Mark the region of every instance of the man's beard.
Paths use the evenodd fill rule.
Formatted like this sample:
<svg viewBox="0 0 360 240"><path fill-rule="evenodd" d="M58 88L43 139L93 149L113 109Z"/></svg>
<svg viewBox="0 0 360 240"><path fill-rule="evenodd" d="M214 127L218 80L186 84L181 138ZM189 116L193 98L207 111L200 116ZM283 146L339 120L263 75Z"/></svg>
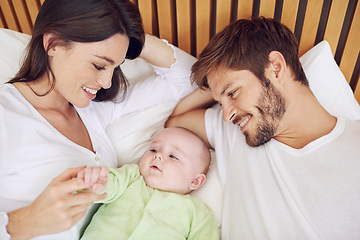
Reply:
<svg viewBox="0 0 360 240"><path fill-rule="evenodd" d="M264 144L274 137L280 122L285 112L285 101L281 93L271 84L270 80L266 79L264 84L263 82L262 92L261 96L258 101L258 105L257 108L259 112L260 120L256 128L256 132L254 137L251 137L247 131L244 132L246 139L247 144L252 147L256 147Z"/></svg>

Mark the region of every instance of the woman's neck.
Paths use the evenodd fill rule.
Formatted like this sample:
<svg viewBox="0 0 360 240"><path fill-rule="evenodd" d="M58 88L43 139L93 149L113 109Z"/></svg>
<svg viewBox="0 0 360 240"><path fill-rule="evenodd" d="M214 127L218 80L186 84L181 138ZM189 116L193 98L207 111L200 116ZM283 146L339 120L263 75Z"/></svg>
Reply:
<svg viewBox="0 0 360 240"><path fill-rule="evenodd" d="M47 79L43 79L38 81L30 82L18 82L13 84L24 97L35 109L40 110L50 110L57 111L61 113L65 113L73 108L73 106L61 96L57 93L55 89L52 89L52 87Z"/></svg>

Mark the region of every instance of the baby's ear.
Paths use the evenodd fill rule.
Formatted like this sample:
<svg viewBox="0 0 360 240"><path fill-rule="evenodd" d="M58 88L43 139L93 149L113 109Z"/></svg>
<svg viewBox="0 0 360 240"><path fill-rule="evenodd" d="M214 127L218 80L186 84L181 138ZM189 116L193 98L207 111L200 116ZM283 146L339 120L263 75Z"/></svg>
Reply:
<svg viewBox="0 0 360 240"><path fill-rule="evenodd" d="M192 191L197 189L201 187L205 182L206 178L205 174L199 174L191 183L189 187L190 190Z"/></svg>

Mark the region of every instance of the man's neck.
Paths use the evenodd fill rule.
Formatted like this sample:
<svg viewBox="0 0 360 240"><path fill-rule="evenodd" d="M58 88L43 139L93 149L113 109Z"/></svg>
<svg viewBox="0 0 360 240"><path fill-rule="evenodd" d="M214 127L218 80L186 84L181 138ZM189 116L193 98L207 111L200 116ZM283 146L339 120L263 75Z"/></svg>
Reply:
<svg viewBox="0 0 360 240"><path fill-rule="evenodd" d="M274 137L276 140L294 148L299 149L304 147L311 142L331 132L335 127L337 120L334 116L330 115L321 105L316 98L307 87L302 87L295 89L296 93L291 94L291 97L287 97L287 106L285 114L278 131Z"/></svg>

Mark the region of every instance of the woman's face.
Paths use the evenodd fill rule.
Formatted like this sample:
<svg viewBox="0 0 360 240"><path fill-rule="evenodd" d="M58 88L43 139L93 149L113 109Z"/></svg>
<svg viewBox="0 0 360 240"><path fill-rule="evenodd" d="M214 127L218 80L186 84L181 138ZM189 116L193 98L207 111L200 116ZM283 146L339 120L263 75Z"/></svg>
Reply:
<svg viewBox="0 0 360 240"><path fill-rule="evenodd" d="M116 34L109 38L99 42L84 43L74 42L68 47L57 45L51 48L48 53L50 65L56 80L54 92L59 98L80 108L88 106L91 100L95 98L98 90L110 88L114 69L124 61L129 44L129 40L126 35Z"/></svg>

